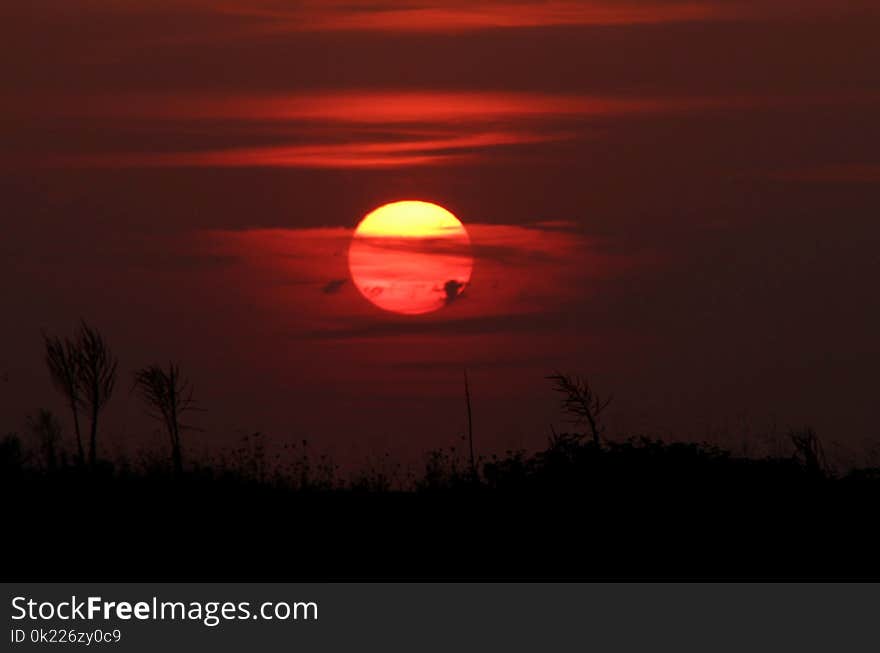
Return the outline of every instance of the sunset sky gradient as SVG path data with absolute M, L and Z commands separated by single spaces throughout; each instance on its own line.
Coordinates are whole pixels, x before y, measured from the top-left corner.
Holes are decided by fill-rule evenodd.
M 559 369 L 587 375 L 616 398 L 609 418 L 613 432 L 741 441 L 773 429 L 810 424 L 839 443 L 840 456 L 855 456 L 876 439 L 880 317 L 876 281 L 880 276 L 880 12 L 874 2 L 801 1 L 460 1 L 33 0 L 0 7 L 0 190 L 3 232 L 0 241 L 3 356 L 0 360 L 0 428 L 20 429 L 27 414 L 46 404 L 64 414 L 42 366 L 40 331 L 68 332 L 82 316 L 105 331 L 126 370 L 174 357 L 190 372 L 205 411 L 195 448 L 231 442 L 243 431 L 264 430 L 279 440 L 305 437 L 342 459 L 362 460 L 388 451 L 411 460 L 430 447 L 454 445 L 465 424 L 462 373 L 469 370 L 480 451 L 544 445 L 551 425 L 564 428 L 545 376 Z M 381 311 L 361 297 L 348 275 L 347 253 L 354 227 L 375 206 L 401 199 L 425 199 L 450 209 L 466 225 L 475 257 L 471 283 L 459 298 L 435 313 L 409 317 Z M 128 453 L 150 440 L 150 427 L 125 381 L 111 409 L 109 442 Z

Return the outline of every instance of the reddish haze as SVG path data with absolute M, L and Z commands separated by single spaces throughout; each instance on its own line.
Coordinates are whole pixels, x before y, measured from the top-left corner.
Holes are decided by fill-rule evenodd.
M 551 427 L 565 428 L 545 376 L 557 369 L 585 375 L 616 398 L 609 419 L 612 432 L 707 438 L 754 449 L 767 446 L 766 432 L 811 423 L 838 458 L 864 456 L 867 442 L 875 442 L 880 313 L 874 281 L 880 277 L 880 40 L 876 2 L 692 0 L 413 1 L 151 0 L 30 0 L 0 7 L 0 216 L 0 337 L 0 430 L 24 430 L 27 414 L 45 405 L 67 418 L 42 366 L 40 331 L 69 332 L 82 316 L 102 328 L 119 353 L 122 370 L 178 358 L 192 376 L 205 413 L 193 446 L 210 448 L 260 428 L 279 441 L 303 437 L 351 462 L 389 451 L 411 459 L 430 447 L 453 445 L 465 425 L 461 371 L 470 377 L 478 450 L 541 446 Z M 446 206 L 467 225 L 474 268 L 466 291 L 432 314 L 398 316 L 365 302 L 349 279 L 348 250 L 353 230 L 368 210 L 403 197 Z M 129 453 L 156 439 L 123 381 L 108 414 L 108 441 Z

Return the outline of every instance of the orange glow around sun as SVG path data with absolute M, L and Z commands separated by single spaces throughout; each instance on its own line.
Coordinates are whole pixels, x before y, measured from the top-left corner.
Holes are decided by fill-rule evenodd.
M 414 315 L 435 311 L 456 300 L 470 283 L 473 261 L 469 236 L 461 222 L 449 211 L 435 204 L 421 201 L 400 201 L 383 205 L 366 215 L 356 229 L 349 250 L 349 269 L 354 283 L 362 295 L 379 308 L 396 313 Z

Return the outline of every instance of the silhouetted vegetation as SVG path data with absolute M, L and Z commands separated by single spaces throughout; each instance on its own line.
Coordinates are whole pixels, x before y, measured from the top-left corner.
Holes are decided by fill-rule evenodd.
M 77 460 L 80 465 L 84 464 L 85 458 L 79 419 L 79 411 L 83 403 L 81 384 L 81 360 L 77 345 L 74 341 L 68 338 L 63 339 L 49 336 L 44 334 L 44 341 L 46 352 L 46 364 L 49 370 L 54 385 L 66 400 L 71 412 L 77 444 Z
M 52 473 L 59 467 L 59 457 L 62 453 L 60 449 L 61 445 L 61 427 L 59 422 L 52 412 L 41 408 L 35 416 L 29 418 L 29 425 L 38 445 L 46 471 Z
M 805 428 L 800 430 L 794 430 L 790 432 L 790 438 L 795 448 L 796 455 L 804 466 L 806 473 L 815 478 L 822 478 L 826 476 L 828 471 L 827 461 L 820 440 L 812 428 Z
M 97 439 L 99 415 L 109 401 L 115 386 L 117 361 L 100 333 L 83 322 L 80 327 L 77 344 L 77 348 L 80 360 L 79 371 L 79 381 L 84 405 L 89 412 L 91 419 L 89 454 L 89 465 L 94 468 L 97 462 Z
M 576 376 L 557 373 L 547 378 L 553 382 L 555 390 L 563 395 L 562 406 L 563 410 L 574 417 L 574 422 L 579 425 L 584 424 L 589 427 L 594 444 L 599 445 L 605 429 L 602 419 L 602 414 L 612 401 L 612 397 L 601 398 L 595 391 L 588 382 Z
M 181 431 L 190 427 L 181 423 L 182 416 L 195 409 L 195 402 L 193 398 L 193 387 L 190 381 L 181 375 L 179 364 L 169 363 L 167 371 L 159 366 L 153 365 L 141 369 L 135 372 L 134 377 L 135 386 L 140 392 L 151 411 L 150 416 L 162 422 L 170 439 L 173 465 L 176 474 L 183 474 L 183 463 L 181 441 Z
M 575 426 L 570 432 L 552 433 L 544 449 L 477 456 L 474 448 L 470 385 L 464 376 L 468 428 L 460 446 L 427 452 L 422 468 L 405 468 L 385 455 L 344 476 L 327 455 L 315 453 L 306 440 L 296 440 L 270 452 L 263 432 L 244 432 L 237 447 L 184 462 L 182 439 L 185 415 L 194 409 L 193 388 L 176 363 L 135 370 L 133 385 L 168 437 L 170 456 L 100 459 L 97 444 L 97 419 L 113 393 L 118 363 L 100 332 L 84 324 L 71 339 L 45 337 L 47 370 L 73 416 L 73 456 L 68 455 L 61 423 L 49 410 L 39 410 L 28 419 L 25 435 L 10 433 L 0 440 L 0 481 L 19 560 L 58 578 L 88 570 L 90 578 L 110 578 L 120 570 L 172 578 L 428 576 L 460 577 L 857 576 L 880 572 L 877 555 L 865 548 L 880 499 L 880 469 L 869 467 L 835 471 L 826 459 L 819 436 L 809 427 L 789 431 L 789 452 L 749 457 L 703 443 L 665 442 L 649 437 L 610 438 L 603 417 L 610 400 L 582 378 L 559 373 L 547 378 L 563 396 L 561 408 Z M 79 421 L 82 410 L 92 418 L 86 467 Z M 65 533 L 77 533 L 66 556 L 46 550 Z M 838 539 L 818 557 L 810 554 L 813 544 L 833 536 Z M 168 537 L 181 544 L 168 548 Z
M 79 463 L 83 464 L 84 454 L 79 422 L 79 409 L 85 409 L 91 417 L 88 461 L 93 469 L 96 465 L 98 456 L 97 447 L 98 421 L 100 413 L 109 401 L 115 385 L 117 361 L 100 332 L 82 321 L 75 338 L 61 338 L 44 335 L 47 365 L 54 384 L 65 397 L 72 412 L 77 442 Z
M 476 479 L 478 472 L 477 473 L 473 434 L 473 425 L 472 408 L 470 390 L 467 373 L 465 370 L 464 377 L 464 384 L 467 413 L 467 427 L 470 461 L 470 467 L 471 475 Z

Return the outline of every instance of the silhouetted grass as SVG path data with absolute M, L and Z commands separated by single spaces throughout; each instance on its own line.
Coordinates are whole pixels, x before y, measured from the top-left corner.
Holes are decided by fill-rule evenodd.
M 422 474 L 403 475 L 396 467 L 380 463 L 345 480 L 328 460 L 312 457 L 305 442 L 280 466 L 268 467 L 256 433 L 232 457 L 175 474 L 172 464 L 101 463 L 92 470 L 76 464 L 57 465 L 53 470 L 32 463 L 17 436 L 0 440 L 0 470 L 15 563 L 7 574 L 59 578 L 113 578 L 117 576 L 186 579 L 248 578 L 545 577 L 866 577 L 880 572 L 871 534 L 880 496 L 880 469 L 858 469 L 841 476 L 819 475 L 798 457 L 746 459 L 712 446 L 639 439 L 597 445 L 591 437 L 559 436 L 543 452 L 511 452 L 479 461 L 479 476 L 451 450 L 430 453 Z
M 89 390 L 92 376 L 79 373 L 90 359 L 75 342 L 46 339 L 50 374 L 67 401 L 76 426 L 80 409 L 90 408 L 91 419 L 88 466 L 77 424 L 73 451 L 66 452 L 59 422 L 45 410 L 29 420 L 29 442 L 12 433 L 0 439 L 0 480 L 8 547 L 4 570 L 7 578 L 179 580 L 341 578 L 511 578 L 880 577 L 880 559 L 873 545 L 877 510 L 880 505 L 880 468 L 864 467 L 837 474 L 828 466 L 819 437 L 809 428 L 790 431 L 788 451 L 762 457 L 738 455 L 717 446 L 642 438 L 609 440 L 602 417 L 610 399 L 581 378 L 557 374 L 550 378 L 563 397 L 562 407 L 583 432 L 555 433 L 541 452 L 512 451 L 488 456 L 476 455 L 469 388 L 465 387 L 469 427 L 460 452 L 455 447 L 427 452 L 422 468 L 405 469 L 386 455 L 345 476 L 329 457 L 316 453 L 305 439 L 270 452 L 262 432 L 245 432 L 236 448 L 205 456 L 183 455 L 180 416 L 192 398 L 191 386 L 179 380 L 177 368 L 143 368 L 138 379 L 149 405 L 162 418 L 172 455 L 143 452 L 134 459 L 108 460 L 95 453 L 96 414 L 110 396 L 116 361 L 98 333 L 92 329 L 105 385 Z

